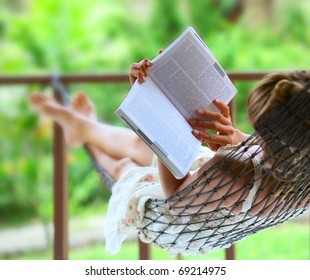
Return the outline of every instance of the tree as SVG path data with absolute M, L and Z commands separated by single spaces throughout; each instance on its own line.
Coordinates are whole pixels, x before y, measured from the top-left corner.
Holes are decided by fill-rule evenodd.
M 272 0 L 242 0 L 242 4 L 244 12 L 246 15 L 246 25 L 249 26 L 258 26 L 262 24 L 271 24 L 273 19 L 274 7 L 274 1 Z
M 180 1 L 174 0 L 166 1 L 168 0 L 159 0 L 155 1 L 153 10 L 151 14 L 149 25 L 149 29 L 152 37 L 157 44 L 161 44 L 162 46 L 166 46 L 175 38 L 182 32 L 185 27 L 185 24 L 181 14 L 180 5 Z

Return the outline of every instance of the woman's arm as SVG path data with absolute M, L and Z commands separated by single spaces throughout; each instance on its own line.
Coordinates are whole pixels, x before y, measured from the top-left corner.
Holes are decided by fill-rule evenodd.
M 172 194 L 176 192 L 180 185 L 181 185 L 190 177 L 190 173 L 187 173 L 187 175 L 181 179 L 178 179 L 174 177 L 174 176 L 166 166 L 161 162 L 159 158 L 158 159 L 158 167 L 162 189 L 166 198 L 170 197 Z
M 186 180 L 176 188 L 174 194 L 175 194 L 187 188 L 195 182 L 195 189 L 189 189 L 189 192 L 181 195 L 182 199 L 176 204 L 172 196 L 172 200 L 175 206 L 181 209 L 185 207 L 188 213 L 205 212 L 213 211 L 219 207 L 230 209 L 236 214 L 242 211 L 242 203 L 236 203 L 242 201 L 246 198 L 250 190 L 249 185 L 253 178 L 254 174 L 253 166 L 247 155 L 243 154 L 237 158 L 227 158 L 225 155 L 230 151 L 225 151 L 216 155 L 201 167 L 197 172 L 190 176 L 188 176 Z M 223 164 L 223 160 L 225 160 L 225 164 Z
M 216 150 L 221 146 L 229 144 L 234 144 L 239 142 L 248 137 L 243 134 L 237 129 L 233 128 L 229 111 L 229 107 L 220 101 L 214 101 L 214 104 L 220 109 L 220 113 L 213 112 L 203 109 L 197 110 L 198 116 L 209 119 L 207 122 L 205 119 L 199 118 L 193 119 L 189 121 L 193 128 L 193 134 L 200 140 L 207 143 L 212 150 Z M 167 167 L 159 160 L 159 171 L 161 183 L 165 196 L 168 197 L 174 193 L 190 179 L 188 178 L 194 178 L 188 173 L 183 179 L 176 179 Z M 133 84 L 137 78 L 140 83 L 144 83 L 146 78 L 149 74 L 148 68 L 154 65 L 149 59 L 144 59 L 138 63 L 133 63 L 130 68 L 130 72 L 129 76 L 131 84 Z M 207 133 L 209 129 L 217 131 L 217 135 Z

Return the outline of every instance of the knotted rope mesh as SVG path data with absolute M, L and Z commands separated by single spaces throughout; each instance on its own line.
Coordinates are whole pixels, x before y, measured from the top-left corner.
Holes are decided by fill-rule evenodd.
M 305 212 L 310 207 L 310 158 L 309 154 L 310 142 L 310 94 L 306 92 L 310 87 L 309 82 L 300 93 L 293 97 L 289 103 L 278 112 L 271 113 L 248 139 L 230 150 L 220 161 L 203 172 L 195 181 L 179 192 L 167 199 L 150 199 L 147 204 L 144 219 L 144 224 L 139 233 L 142 240 L 152 242 L 174 254 L 181 253 L 185 255 L 198 252 L 202 254 L 226 247 L 252 234 L 288 220 Z M 248 175 L 252 176 L 251 180 L 240 183 Z M 217 182 L 216 187 L 212 186 L 213 181 Z M 252 161 L 259 159 L 256 164 Z M 220 198 L 216 193 L 221 193 Z
M 167 249 L 171 255 L 182 254 L 205 254 L 222 248 L 226 248 L 250 235 L 298 216 L 308 210 L 310 206 L 310 157 L 309 153 L 310 143 L 310 81 L 300 92 L 291 98 L 290 102 L 279 111 L 271 112 L 248 139 L 238 145 L 230 147 L 219 161 L 203 171 L 199 177 L 184 189 L 166 199 L 149 199 L 145 206 L 145 211 L 139 231 L 139 236 L 142 241 L 149 243 L 153 243 L 160 248 Z M 104 183 L 111 189 L 114 183 L 112 179 L 98 163 L 85 146 L 92 162 Z M 60 94 L 65 95 L 64 91 L 58 88 Z M 247 181 L 243 178 L 252 178 Z

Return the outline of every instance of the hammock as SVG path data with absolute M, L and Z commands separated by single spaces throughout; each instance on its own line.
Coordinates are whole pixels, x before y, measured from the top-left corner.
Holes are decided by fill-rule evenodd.
M 181 254 L 185 255 L 198 253 L 203 254 L 216 250 L 229 247 L 233 244 L 253 234 L 299 216 L 309 209 L 310 203 L 310 155 L 309 151 L 310 145 L 310 92 L 310 81 L 304 88 L 292 98 L 287 105 L 264 120 L 252 135 L 245 141 L 236 146 L 232 146 L 221 161 L 203 172 L 196 180 L 181 191 L 166 199 L 149 199 L 146 204 L 142 223 L 138 233 L 142 242 L 153 243 L 159 247 L 168 250 L 172 255 Z M 111 190 L 114 182 L 104 169 L 99 165 L 89 150 L 85 148 L 93 164 L 105 185 Z M 251 181 L 241 187 L 237 191 L 235 185 L 242 177 L 255 173 Z M 54 80 L 53 85 L 65 100 L 67 95 L 64 89 L 58 81 Z M 250 170 L 245 167 L 251 165 L 253 159 L 261 155 L 263 150 L 265 151 L 260 162 Z M 241 197 L 232 205 L 228 208 L 225 203 L 230 197 L 236 195 Z M 267 161 L 273 163 L 269 169 L 262 172 L 258 172 Z M 261 200 L 259 195 L 269 188 L 272 183 L 272 191 Z M 207 188 L 212 180 L 220 182 L 216 188 Z M 219 174 L 217 169 L 228 166 L 227 172 Z M 226 192 L 219 200 L 216 195 L 217 191 Z M 209 199 L 202 201 L 198 198 L 206 194 Z M 299 120 L 298 125 L 290 125 L 295 119 Z M 228 176 L 237 170 L 239 176 Z M 270 149 L 274 150 L 272 157 L 267 153 Z M 243 158 L 245 152 L 249 156 Z M 260 147 L 254 145 L 260 142 Z M 273 180 L 274 176 L 277 180 Z

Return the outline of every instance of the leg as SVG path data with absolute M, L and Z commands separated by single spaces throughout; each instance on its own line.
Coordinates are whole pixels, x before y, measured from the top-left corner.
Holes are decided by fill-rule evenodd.
M 99 148 L 88 143 L 87 147 L 95 158 L 96 160 L 111 177 L 114 181 L 118 180 L 121 174 L 131 168 L 139 166 L 129 158 L 117 159 L 109 155 Z M 70 107 L 73 111 L 77 112 L 89 119 L 96 120 L 96 111 L 94 106 L 91 101 L 86 95 L 82 94 L 78 94 L 73 98 L 71 102 Z
M 150 165 L 153 157 L 153 153 L 135 133 L 128 129 L 100 123 L 92 119 L 90 119 L 69 108 L 64 107 L 60 105 L 52 99 L 40 94 L 33 94 L 30 98 L 30 102 L 38 111 L 47 116 L 62 126 L 64 130 L 67 143 L 72 146 L 77 147 L 83 144 L 91 144 L 99 148 L 112 157 L 118 159 L 129 157 L 134 161 L 143 166 Z
M 146 144 L 132 131 L 126 128 L 118 127 L 100 123 L 83 123 L 86 125 L 80 127 L 84 136 L 84 141 L 86 144 L 90 143 L 100 148 L 107 153 L 114 157 L 119 159 L 122 158 L 127 157 L 131 158 L 138 163 L 143 166 L 148 166 L 151 164 L 152 160 L 154 154 Z
M 115 181 L 117 181 L 124 172 L 132 168 L 139 166 L 138 164 L 133 161 L 129 158 L 117 159 L 112 157 L 105 153 L 100 149 L 95 146 L 91 145 L 88 145 L 88 147 L 94 156 L 97 161 L 109 174 L 113 179 Z

